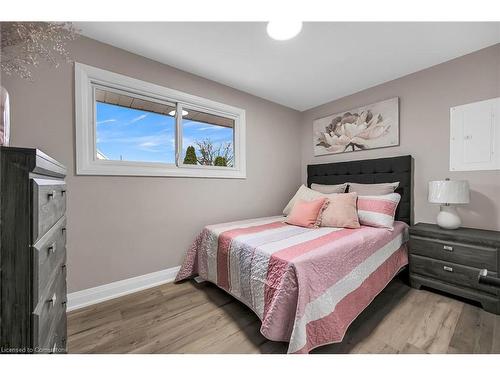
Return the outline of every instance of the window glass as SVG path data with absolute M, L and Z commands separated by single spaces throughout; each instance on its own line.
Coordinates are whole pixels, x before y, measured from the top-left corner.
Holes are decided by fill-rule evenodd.
M 188 108 L 183 108 L 182 125 L 182 152 L 180 162 L 185 165 L 211 166 L 226 167 L 234 167 L 234 119 L 232 119 L 198 111 Z
M 103 89 L 95 88 L 96 134 L 96 158 L 102 160 L 116 160 L 175 164 L 175 104 L 157 102 L 119 92 Z

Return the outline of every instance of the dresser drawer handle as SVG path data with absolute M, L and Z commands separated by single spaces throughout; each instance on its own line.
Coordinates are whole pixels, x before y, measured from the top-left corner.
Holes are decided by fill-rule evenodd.
M 49 200 L 55 198 L 56 194 L 56 191 L 54 190 L 52 191 L 51 192 L 47 194 Z
M 448 266 L 443 266 L 443 270 L 444 270 L 448 272 L 453 272 L 453 268 Z
M 453 247 L 448 245 L 444 245 L 443 247 L 443 251 L 444 250 L 452 252 L 453 251 Z
M 48 303 L 52 306 L 50 307 L 54 307 L 57 300 L 57 296 L 54 292 L 54 294 L 50 300 L 47 300 L 47 304 Z
M 53 244 L 48 247 L 48 249 L 49 253 L 54 254 L 56 250 L 56 242 L 53 243 Z

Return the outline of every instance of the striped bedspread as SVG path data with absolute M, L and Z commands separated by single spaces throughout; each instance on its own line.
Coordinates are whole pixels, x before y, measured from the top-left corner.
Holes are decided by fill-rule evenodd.
M 198 275 L 222 288 L 251 308 L 262 321 L 261 332 L 268 340 L 289 342 L 288 353 L 307 353 L 315 347 L 341 341 L 349 325 L 382 290 L 402 267 L 407 264 L 407 224 L 396 221 L 394 231 L 366 226 L 356 229 L 323 228 L 309 229 L 285 224 L 283 216 L 278 216 L 206 226 L 189 250 L 177 276 L 178 281 Z

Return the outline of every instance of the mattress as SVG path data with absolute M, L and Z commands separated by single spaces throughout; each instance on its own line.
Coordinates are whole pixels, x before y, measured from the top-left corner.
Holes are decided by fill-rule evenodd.
M 206 226 L 188 251 L 176 279 L 181 281 L 198 275 L 220 287 L 251 308 L 261 320 L 261 332 L 268 340 L 289 342 L 288 353 L 307 353 L 315 347 L 341 341 L 350 324 L 383 289 L 408 261 L 406 244 L 408 240 L 408 224 L 396 221 L 393 230 L 363 226 L 357 229 L 331 228 L 304 228 L 286 224 L 282 216 L 275 216 Z

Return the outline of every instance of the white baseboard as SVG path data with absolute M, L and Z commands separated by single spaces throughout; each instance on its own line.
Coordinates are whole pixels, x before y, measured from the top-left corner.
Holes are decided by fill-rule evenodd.
M 175 277 L 181 266 L 171 268 L 111 283 L 95 287 L 68 294 L 67 299 L 67 311 L 71 311 L 122 296 L 146 289 L 156 286 L 174 281 Z

